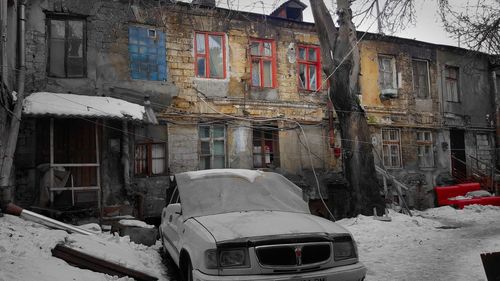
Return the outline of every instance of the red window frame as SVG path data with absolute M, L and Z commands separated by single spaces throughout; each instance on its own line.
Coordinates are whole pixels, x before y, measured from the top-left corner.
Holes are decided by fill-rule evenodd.
M 195 59 L 194 63 L 195 67 L 195 76 L 201 78 L 220 79 L 224 79 L 227 77 L 226 64 L 226 42 L 225 33 L 221 32 L 210 32 L 194 31 L 194 47 Z M 210 77 L 210 56 L 208 51 L 209 49 L 209 41 L 208 39 L 210 35 L 213 36 L 220 36 L 222 39 L 222 49 L 223 71 L 223 77 L 221 78 Z M 199 54 L 197 48 L 197 35 L 199 34 L 205 35 L 204 36 L 205 53 Z M 198 76 L 198 60 L 199 56 L 205 58 L 205 76 L 201 77 Z
M 259 53 L 262 55 L 251 55 L 251 48 L 249 52 L 250 56 L 250 71 L 251 83 L 252 87 L 269 88 L 277 88 L 276 73 L 277 69 L 276 64 L 276 49 L 275 40 L 271 39 L 262 39 L 254 38 L 250 40 L 250 47 L 252 43 L 259 43 Z M 271 71 L 272 69 L 271 77 L 272 75 L 271 81 L 272 87 L 264 87 L 264 61 L 271 61 Z M 257 60 L 259 61 L 260 73 L 259 81 L 260 81 L 259 85 L 253 85 L 253 61 Z M 263 56 L 264 48 L 264 43 L 271 43 L 271 56 Z
M 296 52 L 297 52 L 297 82 L 299 89 L 303 90 L 312 91 L 316 91 L 320 89 L 322 81 L 321 72 L 322 74 L 321 65 L 321 59 L 320 48 L 319 46 L 303 45 L 299 45 Z M 306 65 L 306 88 L 303 88 L 300 83 L 300 65 Z M 312 66 L 316 69 L 316 85 L 315 89 L 311 89 L 310 84 L 310 77 L 309 73 Z M 312 61 L 309 57 L 309 50 L 313 48 L 316 52 L 316 61 Z M 305 49 L 306 59 L 300 59 L 300 49 Z

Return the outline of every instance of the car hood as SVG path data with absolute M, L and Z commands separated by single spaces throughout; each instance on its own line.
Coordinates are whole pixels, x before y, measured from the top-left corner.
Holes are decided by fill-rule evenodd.
M 333 233 L 337 234 L 344 233 L 349 233 L 349 231 L 337 224 L 328 220 L 310 214 L 286 212 L 266 211 L 252 211 L 248 212 L 237 212 L 198 217 L 194 218 L 211 233 L 217 242 L 222 242 L 236 239 L 267 236 L 283 235 L 325 233 Z

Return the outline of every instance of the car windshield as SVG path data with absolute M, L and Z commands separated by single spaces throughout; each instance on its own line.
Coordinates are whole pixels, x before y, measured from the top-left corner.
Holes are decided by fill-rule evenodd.
M 310 213 L 307 204 L 302 198 L 302 193 L 301 189 L 279 174 L 267 172 L 232 169 L 216 169 L 183 173 L 176 175 L 176 179 L 182 203 L 182 212 L 185 217 L 194 217 L 234 212 L 247 211 L 284 211 L 289 212 Z

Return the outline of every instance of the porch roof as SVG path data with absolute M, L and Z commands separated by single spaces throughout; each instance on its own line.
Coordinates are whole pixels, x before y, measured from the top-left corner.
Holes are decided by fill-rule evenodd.
M 140 121 L 148 123 L 155 123 L 154 116 L 148 117 L 151 114 L 146 114 L 146 109 L 144 106 L 129 102 L 120 99 L 108 97 L 45 92 L 44 92 L 36 92 L 25 98 L 23 102 L 23 114 L 29 115 L 46 116 L 69 117 L 109 118 L 118 119 L 127 119 L 136 121 Z

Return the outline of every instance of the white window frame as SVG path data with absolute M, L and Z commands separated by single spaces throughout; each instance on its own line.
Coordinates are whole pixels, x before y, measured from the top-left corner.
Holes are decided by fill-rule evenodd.
M 412 60 L 412 86 L 415 94 L 415 98 L 420 99 L 429 99 L 430 97 L 430 79 L 429 66 L 429 62 L 426 60 L 417 59 L 413 58 Z M 419 98 L 418 93 L 415 92 L 416 88 L 415 87 L 416 82 L 418 83 L 418 81 L 416 81 L 415 80 L 414 66 L 413 63 L 416 62 L 425 62 L 426 71 L 427 75 L 426 79 L 427 85 L 427 93 L 426 97 L 420 97 Z
M 388 95 L 397 96 L 398 92 L 397 73 L 396 64 L 396 60 L 394 56 L 386 55 L 380 55 L 379 53 L 377 62 L 378 62 L 379 79 L 378 80 L 379 87 L 382 95 Z M 390 61 L 392 77 L 392 88 L 383 88 L 382 84 L 383 86 L 382 80 L 384 76 L 381 74 L 385 71 L 381 69 L 383 64 L 380 62 L 383 60 L 387 60 L 385 59 L 389 59 Z
M 383 163 L 385 167 L 393 169 L 402 168 L 402 162 L 401 139 L 401 133 L 400 129 L 392 128 L 381 128 L 382 144 L 382 157 Z M 397 145 L 397 155 L 399 163 L 395 163 L 392 159 L 394 156 L 392 153 L 391 148 Z M 390 136 L 391 131 L 396 133 L 398 139 L 384 139 L 384 131 Z M 387 146 L 387 152 L 384 151 Z M 387 156 L 386 153 L 390 153 Z M 388 160 L 390 161 L 386 161 L 386 157 Z
M 202 137 L 198 133 L 199 145 L 199 169 L 202 170 L 207 169 L 201 165 L 205 162 L 202 162 L 203 158 L 210 157 L 210 166 L 208 169 L 214 169 L 214 161 L 216 157 L 220 157 L 220 155 L 215 155 L 214 148 L 214 141 L 222 141 L 224 148 L 224 164 L 222 168 L 227 168 L 227 150 L 226 146 L 227 142 L 226 137 L 227 139 L 227 130 L 225 125 L 221 124 L 212 124 L 210 125 L 199 125 L 198 129 L 200 131 L 202 127 L 209 127 L 209 137 Z M 222 137 L 214 137 L 214 127 L 222 127 L 224 133 Z M 210 154 L 202 154 L 202 142 L 208 142 L 209 144 Z
M 432 168 L 435 166 L 434 159 L 434 148 L 432 132 L 430 131 L 419 130 L 416 134 L 418 164 L 420 168 Z M 426 159 L 428 158 L 425 151 L 427 147 L 429 152 L 428 161 Z

